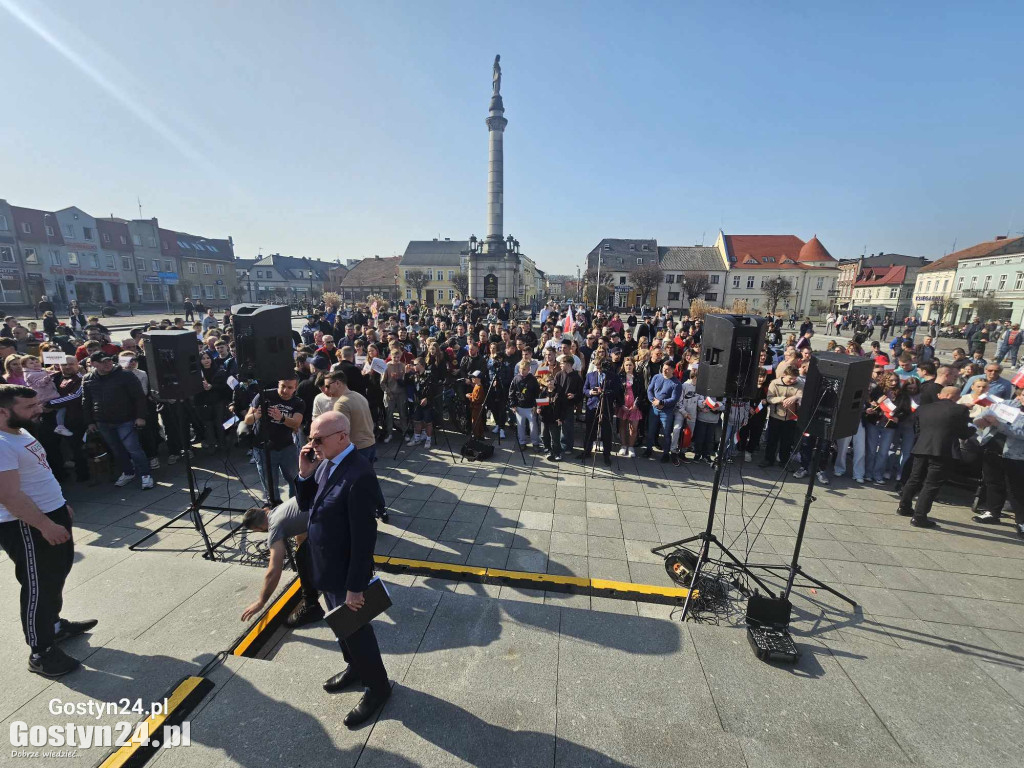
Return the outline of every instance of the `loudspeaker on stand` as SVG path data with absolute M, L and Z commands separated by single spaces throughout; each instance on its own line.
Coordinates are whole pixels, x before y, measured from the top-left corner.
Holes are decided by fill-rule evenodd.
M 872 360 L 844 354 L 823 352 L 812 355 L 805 382 L 798 417 L 799 423 L 805 424 L 804 431 L 813 437 L 836 440 L 854 435 L 859 427 L 863 404 L 868 394 L 874 364 Z
M 199 357 L 198 340 L 195 333 L 189 330 L 179 331 L 151 331 L 144 334 L 148 377 L 151 391 L 158 400 L 183 400 L 202 391 L 202 379 L 199 367 Z
M 710 314 L 705 316 L 701 340 L 702 353 L 697 375 L 696 389 L 698 393 L 716 398 L 733 398 L 746 399 L 756 397 L 760 354 L 765 345 L 766 321 L 764 317 L 752 315 Z
M 262 385 L 270 386 L 291 373 L 294 365 L 290 310 L 285 306 L 241 304 L 232 307 L 232 322 L 235 333 L 239 380 L 258 380 Z

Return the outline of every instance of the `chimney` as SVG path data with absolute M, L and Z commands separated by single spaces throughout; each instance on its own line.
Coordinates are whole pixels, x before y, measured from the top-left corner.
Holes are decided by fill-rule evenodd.
M 381 257 L 380 256 L 375 254 L 374 258 L 377 260 L 380 260 Z
M 997 235 L 995 238 L 996 241 L 1006 240 L 1008 236 L 1004 235 Z

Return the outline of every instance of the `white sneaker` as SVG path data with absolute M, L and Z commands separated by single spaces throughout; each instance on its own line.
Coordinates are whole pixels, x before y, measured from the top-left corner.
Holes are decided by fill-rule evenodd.
M 415 435 L 410 435 L 412 436 L 407 437 L 405 441 L 406 445 L 412 445 L 418 442 Z
M 796 470 L 793 475 L 794 479 L 800 479 L 804 478 L 808 476 L 808 471 L 802 468 Z
M 818 482 L 822 485 L 829 485 L 830 483 L 826 473 L 820 470 L 816 474 L 816 478 Z
M 753 459 L 752 454 L 749 452 L 745 452 L 744 451 L 743 456 L 745 462 L 751 462 Z
M 628 455 L 628 448 L 622 446 L 616 454 L 617 456 L 622 457 L 627 457 Z
M 156 469 L 160 468 L 160 463 L 159 458 L 155 457 L 150 460 L 149 465 L 151 469 Z
M 636 455 L 635 448 L 631 447 L 628 450 L 627 457 L 632 458 L 636 458 Z
M 424 449 L 428 449 L 432 447 L 431 446 L 432 442 L 430 437 L 428 435 L 423 441 L 423 445 Z
M 153 489 L 154 485 L 154 478 L 150 475 L 144 475 L 141 479 L 141 486 L 143 490 Z
M 122 473 L 120 477 L 115 481 L 115 486 L 119 487 L 123 487 L 129 484 L 135 479 L 135 475 L 133 474 Z
M 863 478 L 855 478 L 855 482 L 859 484 L 863 484 L 865 483 L 865 479 Z
M 73 436 L 73 432 L 63 425 L 59 425 L 54 429 L 54 433 L 63 436 L 69 437 Z

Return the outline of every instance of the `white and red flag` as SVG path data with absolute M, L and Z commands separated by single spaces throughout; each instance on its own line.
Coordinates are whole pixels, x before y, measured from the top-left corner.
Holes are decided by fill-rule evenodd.
M 573 332 L 575 323 L 574 322 L 573 308 L 570 304 L 563 326 L 563 333 L 570 334 Z
M 886 396 L 882 396 L 877 402 L 879 407 L 887 419 L 892 419 L 896 409 L 895 404 Z

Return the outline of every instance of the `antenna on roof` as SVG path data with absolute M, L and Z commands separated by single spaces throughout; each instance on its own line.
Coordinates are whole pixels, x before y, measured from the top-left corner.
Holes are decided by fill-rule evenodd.
M 704 246 L 705 240 L 706 230 L 703 232 L 702 233 L 701 246 Z
M 143 218 L 141 200 L 139 196 L 137 196 L 137 201 L 139 212 L 139 216 L 141 220 Z

